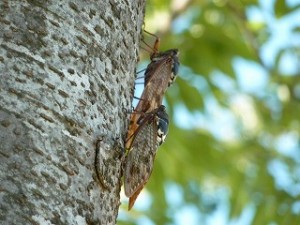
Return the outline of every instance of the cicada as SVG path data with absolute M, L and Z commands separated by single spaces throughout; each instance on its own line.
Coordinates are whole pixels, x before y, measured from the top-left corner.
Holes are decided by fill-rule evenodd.
M 145 30 L 144 31 L 144 32 L 153 36 L 156 37 L 155 43 L 154 44 L 152 48 L 148 45 L 145 43 L 148 47 L 152 49 L 152 53 L 150 54 L 150 58 L 151 62 L 148 66 L 145 73 L 145 87 L 148 82 L 155 72 L 153 70 L 161 70 L 161 68 L 168 69 L 170 76 L 171 74 L 168 84 L 169 87 L 174 81 L 178 72 L 179 66 L 180 65 L 178 57 L 179 53 L 178 49 L 171 49 L 163 52 L 159 52 L 158 48 L 159 50 L 160 41 L 159 37 Z M 158 73 L 160 72 L 156 71 L 156 75 Z
M 144 89 L 140 98 L 139 102 L 131 116 L 130 121 L 127 137 L 125 145 L 128 150 L 130 145 L 131 145 L 133 133 L 135 132 L 138 127 L 137 121 L 138 121 L 140 116 L 140 112 L 150 112 L 155 109 L 159 107 L 162 103 L 163 97 L 167 89 L 174 81 L 178 72 L 179 66 L 180 65 L 178 57 L 179 52 L 178 49 L 171 49 L 167 51 L 159 53 L 157 50 L 157 43 L 154 48 L 154 52 L 150 56 L 151 61 L 147 68 L 145 72 L 145 76 Z
M 168 132 L 168 125 L 169 123 L 168 114 L 166 113 L 165 106 L 161 105 L 159 107 L 148 113 L 143 114 L 140 118 L 138 122 L 139 126 L 133 136 L 133 140 L 130 146 L 130 150 L 127 156 L 126 161 L 124 172 L 124 182 L 125 194 L 129 199 L 129 204 L 128 209 L 130 210 L 134 204 L 137 197 L 147 182 L 152 172 L 154 163 L 155 156 L 157 152 L 158 148 L 164 141 Z

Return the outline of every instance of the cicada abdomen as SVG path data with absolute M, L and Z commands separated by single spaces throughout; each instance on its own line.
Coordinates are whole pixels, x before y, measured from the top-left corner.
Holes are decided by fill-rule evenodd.
M 144 186 L 147 182 L 152 172 L 154 163 L 155 156 L 159 146 L 163 143 L 167 134 L 169 121 L 168 120 L 168 116 L 165 110 L 165 106 L 161 105 L 156 109 L 149 113 L 147 113 L 140 118 L 139 123 L 140 124 L 134 135 L 130 150 L 127 156 L 126 161 L 124 173 L 124 184 L 125 194 L 129 199 L 129 211 L 132 207 L 137 197 Z

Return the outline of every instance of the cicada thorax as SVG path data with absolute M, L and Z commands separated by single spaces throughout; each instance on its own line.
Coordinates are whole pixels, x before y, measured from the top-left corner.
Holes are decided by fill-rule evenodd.
M 164 141 L 168 131 L 168 116 L 163 105 L 162 105 L 150 112 L 151 113 L 146 113 L 139 118 L 138 123 L 139 125 L 133 137 L 130 148 L 131 149 L 128 153 L 124 172 L 124 183 L 125 193 L 128 198 L 129 196 L 129 209 L 132 207 L 138 195 L 144 186 L 147 182 L 152 172 L 154 163 L 155 156 L 158 148 Z

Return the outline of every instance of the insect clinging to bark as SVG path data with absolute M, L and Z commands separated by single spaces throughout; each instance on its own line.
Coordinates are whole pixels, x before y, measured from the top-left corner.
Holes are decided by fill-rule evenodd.
M 138 128 L 133 136 L 133 140 L 130 147 L 130 150 L 127 156 L 126 161 L 124 173 L 124 182 L 125 194 L 129 199 L 129 211 L 132 207 L 137 197 L 144 186 L 147 182 L 152 172 L 154 163 L 155 156 L 159 146 L 163 143 L 166 137 L 168 130 L 168 126 L 169 122 L 167 112 L 166 114 L 165 106 L 162 105 L 152 111 L 141 116 L 138 122 L 139 126 Z
M 145 82 L 144 86 L 145 86 L 153 75 L 153 70 L 160 70 L 159 66 L 160 67 L 167 67 L 169 68 L 169 72 L 167 76 L 170 75 L 169 87 L 172 84 L 175 79 L 178 72 L 179 66 L 180 65 L 178 57 L 179 53 L 178 49 L 170 49 L 166 51 L 162 52 L 159 52 L 158 48 L 159 50 L 160 41 L 159 37 L 145 30 L 144 31 L 144 32 L 153 36 L 156 38 L 154 45 L 151 47 L 147 44 L 145 43 L 152 51 L 150 55 L 150 59 L 151 61 L 149 65 L 147 66 L 145 74 Z M 160 74 L 162 73 L 157 73 Z

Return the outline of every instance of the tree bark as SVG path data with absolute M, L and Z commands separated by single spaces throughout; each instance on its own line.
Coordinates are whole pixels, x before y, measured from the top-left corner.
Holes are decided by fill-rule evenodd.
M 143 22 L 145 0 L 127 1 L 108 0 L 94 1 L 61 1 L 57 0 L 47 1 L 17 1 L 7 0 L 0 3 L 0 116 L 0 224 L 115 224 L 120 203 L 121 173 L 121 166 L 124 153 L 124 140 L 128 125 L 128 111 L 131 105 L 141 29 Z M 95 173 L 95 156 L 98 148 L 97 160 L 98 174 L 102 180 L 101 186 Z

